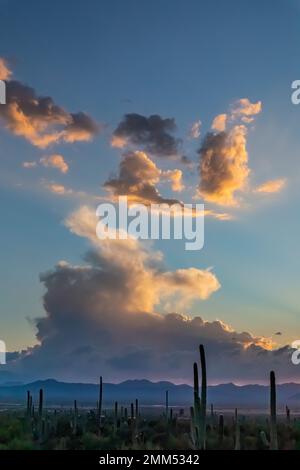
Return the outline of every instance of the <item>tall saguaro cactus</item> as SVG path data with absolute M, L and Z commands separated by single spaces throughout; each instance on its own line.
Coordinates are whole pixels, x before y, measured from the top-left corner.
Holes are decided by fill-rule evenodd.
M 169 416 L 169 393 L 167 389 L 165 396 L 165 407 L 166 421 L 168 424 Z
M 204 450 L 206 446 L 206 417 L 207 395 L 207 383 L 206 368 L 205 353 L 203 345 L 200 345 L 199 349 L 200 353 L 201 373 L 201 400 L 199 394 L 199 383 L 198 368 L 197 363 L 194 363 L 193 371 L 194 373 L 194 429 L 194 434 L 197 438 L 195 443 L 197 448 Z
M 286 414 L 287 424 L 290 425 L 290 410 L 288 406 L 286 404 Z
M 43 389 L 40 389 L 39 394 L 39 417 L 42 418 L 43 412 Z
M 240 450 L 240 428 L 239 424 L 238 411 L 236 407 L 235 410 L 235 450 Z
M 197 363 L 194 363 L 193 367 L 194 379 L 194 399 L 193 418 L 194 426 L 195 444 L 196 448 L 199 448 L 200 420 L 201 416 L 201 406 L 199 394 L 199 387 L 198 368 Z
M 27 417 L 30 416 L 31 409 L 30 408 L 30 391 L 27 391 Z
M 114 414 L 114 430 L 116 433 L 118 426 L 118 403 L 119 402 L 115 401 Z
M 139 420 L 139 402 L 137 398 L 135 401 L 135 413 L 136 421 L 135 419 L 136 432 L 138 432 Z
M 98 407 L 98 426 L 99 434 L 101 433 L 102 417 L 102 411 L 103 393 L 103 385 L 102 376 L 100 376 L 99 396 Z
M 73 434 L 76 435 L 77 433 L 78 419 L 78 415 L 77 400 L 74 400 L 74 415 L 73 430 Z
M 39 441 L 42 442 L 44 433 L 43 416 L 43 404 L 44 398 L 43 389 L 40 389 L 39 394 L 39 402 L 38 415 L 39 425 L 38 427 Z
M 207 384 L 206 367 L 206 363 L 204 347 L 202 344 L 199 347 L 200 356 L 201 370 L 201 375 L 202 379 L 201 384 L 201 427 L 200 434 L 201 442 L 200 444 L 202 449 L 204 450 L 206 446 L 206 418 L 207 396 Z
M 274 371 L 270 371 L 270 415 L 271 413 L 270 422 L 270 446 L 271 450 L 278 450 L 277 428 L 276 421 L 277 421 L 276 416 L 276 384 L 275 375 Z
M 224 436 L 224 417 L 225 416 L 221 415 L 219 417 L 219 427 L 218 431 L 219 437 L 219 448 L 222 449 Z

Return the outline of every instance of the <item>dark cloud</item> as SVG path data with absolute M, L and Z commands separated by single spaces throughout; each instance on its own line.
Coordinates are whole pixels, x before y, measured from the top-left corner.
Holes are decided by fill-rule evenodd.
M 83 112 L 75 113 L 70 113 L 60 106 L 55 103 L 51 97 L 45 96 L 38 96 L 33 88 L 27 86 L 18 81 L 7 81 L 6 91 L 7 97 L 7 105 L 0 107 L 0 119 L 6 128 L 15 135 L 24 137 L 32 144 L 40 148 L 45 148 L 52 144 L 62 142 L 90 141 L 99 131 L 101 127 L 89 116 Z
M 179 153 L 180 140 L 175 138 L 173 134 L 176 129 L 175 120 L 170 118 L 163 119 L 160 115 L 152 115 L 147 117 L 134 113 L 126 114 L 126 115 L 115 130 L 113 134 L 112 145 L 116 147 L 122 148 L 129 144 L 141 147 L 151 154 L 161 157 L 173 157 L 178 155 Z

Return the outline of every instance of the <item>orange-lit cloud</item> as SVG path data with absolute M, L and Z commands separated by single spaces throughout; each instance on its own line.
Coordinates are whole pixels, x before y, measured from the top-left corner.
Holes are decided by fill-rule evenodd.
M 112 136 L 111 141 L 111 146 L 115 148 L 123 148 L 127 145 L 127 141 L 126 138 L 124 138 L 116 136 Z
M 66 188 L 64 185 L 55 183 L 46 183 L 45 186 L 48 190 L 55 194 L 60 195 L 60 196 L 69 195 L 73 194 L 73 190 L 69 188 Z
M 60 142 L 64 142 L 71 143 L 79 141 L 90 141 L 99 132 L 100 128 L 99 124 L 88 115 L 82 112 L 74 113 L 70 113 L 55 103 L 51 97 L 37 95 L 34 89 L 27 86 L 18 81 L 8 80 L 6 86 L 6 105 L 0 108 L 0 122 L 11 132 L 15 135 L 23 137 L 32 144 L 40 148 L 45 148 L 53 144 Z M 2 59 L 0 63 L 0 73 L 8 79 L 10 74 Z
M 227 118 L 227 114 L 223 113 L 225 114 L 220 114 L 215 117 L 212 124 L 212 129 L 215 131 L 221 132 L 225 131 L 226 127 Z
M 182 180 L 183 175 L 182 171 L 178 169 L 173 169 L 175 170 L 170 170 L 162 171 L 161 174 L 163 179 L 165 179 L 171 183 L 171 187 L 174 192 L 179 192 L 183 191 L 184 187 Z
M 49 167 L 57 169 L 62 173 L 67 173 L 69 168 L 69 167 L 63 156 L 59 154 L 53 154 L 51 155 L 42 157 L 40 160 L 41 164 L 46 167 Z
M 137 293 L 135 300 L 127 301 L 125 308 L 137 311 L 153 311 L 155 305 L 168 303 L 173 297 L 183 306 L 187 306 L 193 301 L 199 299 L 205 300 L 221 287 L 215 275 L 209 270 L 202 270 L 197 268 L 179 269 L 173 272 L 161 271 L 152 266 L 153 262 L 161 260 L 161 253 L 154 253 L 147 251 L 139 241 L 130 237 L 126 240 L 113 240 L 107 239 L 99 241 L 96 235 L 96 228 L 98 220 L 93 210 L 86 206 L 82 206 L 79 210 L 74 211 L 66 220 L 66 226 L 75 234 L 89 239 L 105 258 L 106 262 L 114 266 L 123 266 L 130 275 L 129 279 L 134 277 L 131 293 L 135 297 L 133 290 Z
M 241 120 L 245 123 L 249 123 L 253 121 L 254 120 L 254 116 L 258 114 L 262 111 L 262 105 L 261 101 L 259 101 L 255 103 L 251 103 L 249 99 L 247 98 L 242 98 L 235 103 L 232 108 L 231 115 L 231 119 L 236 119 L 241 118 Z
M 248 175 L 250 171 L 248 167 L 248 154 L 246 148 L 246 139 L 247 131 L 244 125 L 236 125 L 229 131 L 215 134 L 211 133 L 206 136 L 199 152 L 200 156 L 200 193 L 205 200 L 211 202 L 222 205 L 233 206 L 237 204 L 235 193 L 242 190 L 246 187 Z
M 184 307 L 197 300 L 204 301 L 220 288 L 220 284 L 215 274 L 205 269 L 193 268 L 168 271 L 164 266 L 161 254 L 148 249 L 135 239 L 119 240 L 99 240 L 95 237 L 97 220 L 94 209 L 83 207 L 69 215 L 65 223 L 72 233 L 90 240 L 93 248 L 86 256 L 84 264 L 75 266 L 65 261 L 59 262 L 54 269 L 40 276 L 45 288 L 43 302 L 46 315 L 36 320 L 38 346 L 20 355 L 19 359 L 8 365 L 11 372 L 35 379 L 52 376 L 58 379 L 91 381 L 99 375 L 99 369 L 107 380 L 138 378 L 192 381 L 192 365 L 195 360 L 199 343 L 205 344 L 210 381 L 252 381 L 267 379 L 269 371 L 276 365 L 276 370 L 283 380 L 293 375 L 294 371 L 289 348 L 274 349 L 270 339 L 245 332 L 239 332 L 221 320 L 206 321 L 199 315 L 193 316 L 173 310 L 159 313 L 158 307 L 164 311 L 176 300 L 176 304 Z
M 110 196 L 113 200 L 121 196 L 127 196 L 129 204 L 141 203 L 146 205 L 157 204 L 166 204 L 170 205 L 179 204 L 181 207 L 183 203 L 177 199 L 163 197 L 160 193 L 157 187 L 161 182 L 170 182 L 171 188 L 174 192 L 180 192 L 185 188 L 182 179 L 182 171 L 177 169 L 171 170 L 161 170 L 150 158 L 145 152 L 136 151 L 124 154 L 119 166 L 119 173 L 105 182 L 104 187 L 108 191 Z M 221 220 L 228 220 L 232 218 L 228 213 L 219 213 L 213 210 L 205 209 L 204 215 Z M 188 210 L 186 213 L 191 214 Z
M 0 80 L 8 80 L 12 74 L 12 72 L 9 68 L 7 63 L 4 59 L 0 57 Z
M 254 192 L 267 194 L 280 192 L 286 185 L 287 181 L 283 178 L 280 179 L 270 180 L 269 180 L 265 182 L 256 188 L 255 188 Z
M 159 169 L 146 153 L 141 151 L 127 152 L 121 160 L 119 168 L 119 173 L 116 177 L 112 177 L 105 182 L 104 186 L 114 197 L 123 196 L 127 196 L 129 200 L 134 203 L 143 203 L 148 205 L 152 203 L 165 203 L 172 204 L 178 202 L 176 199 L 165 198 L 161 196 L 157 188 L 157 184 L 162 180 L 169 180 L 174 191 L 179 191 L 183 189 L 182 178 L 182 171 L 177 169 L 166 171 Z
M 206 135 L 199 151 L 200 161 L 199 169 L 200 173 L 200 178 L 199 193 L 206 201 L 225 206 L 236 206 L 238 203 L 237 195 L 247 189 L 248 185 L 248 178 L 250 171 L 248 164 L 248 154 L 246 146 L 247 142 L 247 129 L 246 124 L 252 122 L 255 116 L 261 112 L 262 106 L 261 102 L 251 103 L 248 98 L 242 98 L 233 104 L 228 114 L 218 114 L 213 121 L 212 126 L 213 131 Z

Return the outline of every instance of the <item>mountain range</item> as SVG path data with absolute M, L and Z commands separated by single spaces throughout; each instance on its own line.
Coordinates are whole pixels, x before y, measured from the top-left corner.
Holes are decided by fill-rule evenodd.
M 190 406 L 193 401 L 193 388 L 187 384 L 176 385 L 170 382 L 153 382 L 146 380 L 129 380 L 118 384 L 104 383 L 103 390 L 104 406 L 110 407 L 116 401 L 127 406 L 137 398 L 142 406 L 164 406 L 165 393 L 168 389 L 170 406 Z M 25 404 L 27 389 L 31 392 L 37 401 L 40 388 L 44 390 L 46 405 L 52 406 L 69 405 L 76 399 L 81 406 L 95 406 L 99 392 L 99 385 L 88 383 L 68 383 L 50 379 L 26 384 L 8 384 L 0 386 L 0 405 L 7 404 Z M 262 385 L 248 385 L 238 386 L 232 383 L 208 386 L 208 404 L 213 403 L 215 407 L 232 408 L 232 407 L 258 409 L 267 409 L 269 401 L 269 387 Z M 278 405 L 283 407 L 287 404 L 300 409 L 300 384 L 294 383 L 285 383 L 277 386 L 277 397 Z

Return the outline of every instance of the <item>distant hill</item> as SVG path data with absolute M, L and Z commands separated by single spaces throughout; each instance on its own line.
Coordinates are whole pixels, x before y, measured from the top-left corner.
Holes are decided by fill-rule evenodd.
M 170 406 L 189 406 L 193 400 L 193 390 L 191 386 L 185 384 L 179 385 L 168 382 L 153 382 L 146 380 L 130 380 L 118 384 L 104 383 L 104 406 L 111 406 L 115 400 L 126 406 L 138 398 L 142 406 L 159 405 L 164 405 L 166 389 L 169 393 Z M 97 384 L 61 382 L 51 379 L 24 384 L 0 386 L 0 404 L 9 403 L 21 404 L 25 402 L 27 389 L 31 392 L 36 400 L 40 388 L 44 388 L 46 404 L 58 406 L 72 404 L 75 398 L 81 406 L 90 405 L 95 405 L 98 398 L 99 388 Z M 229 383 L 208 387 L 208 403 L 212 403 L 217 407 L 230 408 L 234 407 L 245 408 L 267 408 L 269 401 L 269 387 L 260 385 L 251 385 L 239 386 Z M 300 384 L 288 383 L 277 386 L 278 405 L 283 406 L 287 404 L 300 408 Z

